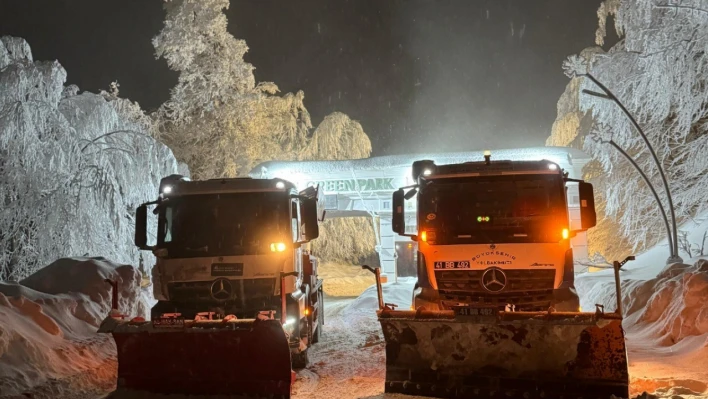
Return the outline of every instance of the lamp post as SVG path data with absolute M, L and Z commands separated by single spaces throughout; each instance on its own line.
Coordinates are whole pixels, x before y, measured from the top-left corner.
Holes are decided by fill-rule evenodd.
M 588 78 L 604 92 L 604 94 L 586 90 L 581 91 L 585 94 L 608 100 L 612 100 L 624 113 L 641 136 L 647 147 L 656 165 L 662 180 L 668 203 L 671 217 L 672 229 L 670 232 L 672 238 L 669 243 L 671 249 L 669 258 L 666 263 L 673 263 L 684 262 L 678 253 L 678 249 L 677 226 L 673 201 L 668 182 L 662 166 L 652 146 L 643 130 L 639 125 L 636 120 L 617 97 L 605 86 L 600 82 L 589 72 L 584 73 L 577 73 L 577 76 L 584 76 Z M 638 166 L 621 148 L 620 150 L 632 163 L 642 175 L 645 179 L 654 193 L 657 201 L 663 211 L 662 204 L 645 174 L 641 172 Z M 615 148 L 620 148 L 615 145 Z
M 667 260 L 667 264 L 672 263 L 676 257 L 674 250 L 672 232 L 670 228 L 666 212 L 656 190 L 646 174 L 644 172 L 629 154 L 625 151 L 616 143 L 612 140 L 603 140 L 598 136 L 594 136 L 590 138 L 599 143 L 612 145 L 616 150 L 628 160 L 641 176 L 651 191 L 658 205 L 664 222 L 667 235 L 667 238 L 670 250 L 670 256 Z

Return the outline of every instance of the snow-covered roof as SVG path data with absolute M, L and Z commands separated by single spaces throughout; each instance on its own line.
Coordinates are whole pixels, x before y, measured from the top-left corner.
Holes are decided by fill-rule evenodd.
M 308 175 L 314 175 L 355 170 L 381 170 L 410 167 L 414 161 L 426 159 L 431 160 L 438 164 L 449 164 L 483 160 L 483 150 L 477 151 L 438 153 L 407 154 L 383 156 L 352 160 L 320 161 L 270 161 L 259 164 L 248 174 L 252 177 L 257 178 L 268 177 L 283 171 Z M 581 166 L 588 162 L 590 157 L 582 151 L 567 147 L 527 147 L 529 148 L 499 149 L 491 151 L 492 160 L 539 160 L 546 159 L 563 165 Z

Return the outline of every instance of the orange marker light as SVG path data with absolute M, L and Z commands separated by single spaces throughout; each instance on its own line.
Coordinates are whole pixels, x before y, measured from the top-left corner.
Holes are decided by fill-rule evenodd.
M 304 311 L 304 313 L 307 317 L 308 315 L 309 317 L 310 311 L 307 307 Z
M 426 231 L 422 231 L 421 235 L 420 236 L 421 240 L 424 242 L 428 241 L 427 240 L 427 233 Z
M 568 239 L 569 235 L 569 231 L 567 228 L 562 230 L 562 238 L 564 239 Z

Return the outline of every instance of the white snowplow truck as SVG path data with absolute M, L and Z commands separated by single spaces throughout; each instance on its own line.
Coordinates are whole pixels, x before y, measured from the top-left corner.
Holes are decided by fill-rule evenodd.
M 386 392 L 438 397 L 571 398 L 628 397 L 628 367 L 620 312 L 606 313 L 601 305 L 592 313 L 582 313 L 574 286 L 573 257 L 569 239 L 578 233 L 570 229 L 566 184 L 578 184 L 582 232 L 596 224 L 592 185 L 583 181 L 569 179 L 557 164 L 549 161 L 492 161 L 489 152 L 482 161 L 437 166 L 433 161 L 415 161 L 412 168 L 415 185 L 400 189 L 393 194 L 393 230 L 418 242 L 417 283 L 414 290 L 412 310 L 398 310 L 381 299 L 378 314 L 386 342 Z M 405 226 L 405 200 L 417 198 L 417 234 L 407 234 Z
M 150 322 L 137 318 L 129 320 L 115 310 L 104 322 L 99 331 L 112 333 L 118 349 L 118 389 L 168 394 L 217 395 L 261 395 L 269 397 L 289 398 L 294 376 L 292 369 L 305 367 L 307 363 L 307 348 L 318 341 L 322 329 L 324 313 L 322 283 L 317 274 L 317 260 L 307 250 L 308 243 L 319 236 L 318 224 L 324 217 L 322 198 L 316 187 L 298 193 L 293 184 L 285 180 L 240 178 L 193 181 L 179 175 L 172 175 L 161 180 L 159 199 L 137 207 L 135 243 L 141 250 L 152 250 L 158 260 L 153 270 L 154 294 L 158 302 L 152 309 Z M 147 215 L 149 206 L 157 216 L 156 241 L 153 246 L 147 243 Z

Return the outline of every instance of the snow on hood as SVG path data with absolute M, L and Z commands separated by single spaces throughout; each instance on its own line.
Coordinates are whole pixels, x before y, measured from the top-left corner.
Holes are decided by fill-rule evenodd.
M 137 315 L 147 310 L 140 300 L 140 273 L 130 265 L 119 265 L 103 258 L 66 258 L 58 260 L 18 283 L 0 283 L 0 391 L 4 395 L 18 395 L 50 381 L 65 378 L 79 378 L 78 384 L 89 386 L 114 382 L 114 367 L 107 367 L 108 363 L 115 362 L 115 347 L 109 335 L 97 334 L 97 327 L 111 309 L 111 286 L 103 280 L 107 278 L 118 280 L 120 310 Z

